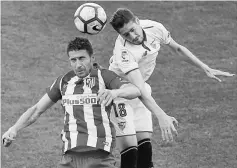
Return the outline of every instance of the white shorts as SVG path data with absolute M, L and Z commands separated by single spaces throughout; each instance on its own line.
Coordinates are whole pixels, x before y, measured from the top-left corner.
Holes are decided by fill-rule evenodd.
M 111 120 L 115 126 L 116 132 L 116 136 L 119 137 L 119 136 L 134 135 L 138 132 L 153 132 L 152 119 L 152 115 L 151 113 L 138 98 L 130 100 L 119 98 L 114 100 L 114 105 L 111 112 Z M 146 83 L 146 88 L 151 94 L 151 90 L 150 85 Z

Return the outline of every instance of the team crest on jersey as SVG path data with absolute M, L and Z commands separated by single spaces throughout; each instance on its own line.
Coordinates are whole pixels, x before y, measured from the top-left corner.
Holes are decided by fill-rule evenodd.
M 119 122 L 118 125 L 119 128 L 123 131 L 126 126 L 126 122 Z
M 91 88 L 95 86 L 95 77 L 90 77 L 85 79 L 85 83 L 87 87 Z

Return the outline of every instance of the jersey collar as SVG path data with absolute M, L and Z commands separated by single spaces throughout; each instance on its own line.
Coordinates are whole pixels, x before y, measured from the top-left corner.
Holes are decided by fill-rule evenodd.
M 143 34 L 143 39 L 142 43 L 145 43 L 143 42 L 147 41 L 147 37 L 145 32 L 142 28 Z
M 143 29 L 143 38 L 144 36 L 142 43 L 141 42 L 142 47 L 149 51 L 151 51 L 149 47 L 146 46 L 144 42 L 148 41 L 147 40 L 147 37 L 145 31 Z

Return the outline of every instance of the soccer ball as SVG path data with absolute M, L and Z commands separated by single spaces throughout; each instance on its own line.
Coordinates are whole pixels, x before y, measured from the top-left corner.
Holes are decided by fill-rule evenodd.
M 79 6 L 74 15 L 74 22 L 76 27 L 80 32 L 85 33 L 92 35 L 97 34 L 104 28 L 106 24 L 107 18 L 106 14 L 103 8 L 99 5 L 95 3 L 86 3 L 80 6 Z

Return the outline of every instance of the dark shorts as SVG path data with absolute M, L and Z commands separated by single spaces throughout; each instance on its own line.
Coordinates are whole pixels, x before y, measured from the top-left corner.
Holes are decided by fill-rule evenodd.
M 107 152 L 102 150 L 95 150 L 93 151 L 81 152 L 67 151 L 62 157 L 60 162 L 58 166 L 58 168 L 115 168 L 116 160 L 113 154 Z

